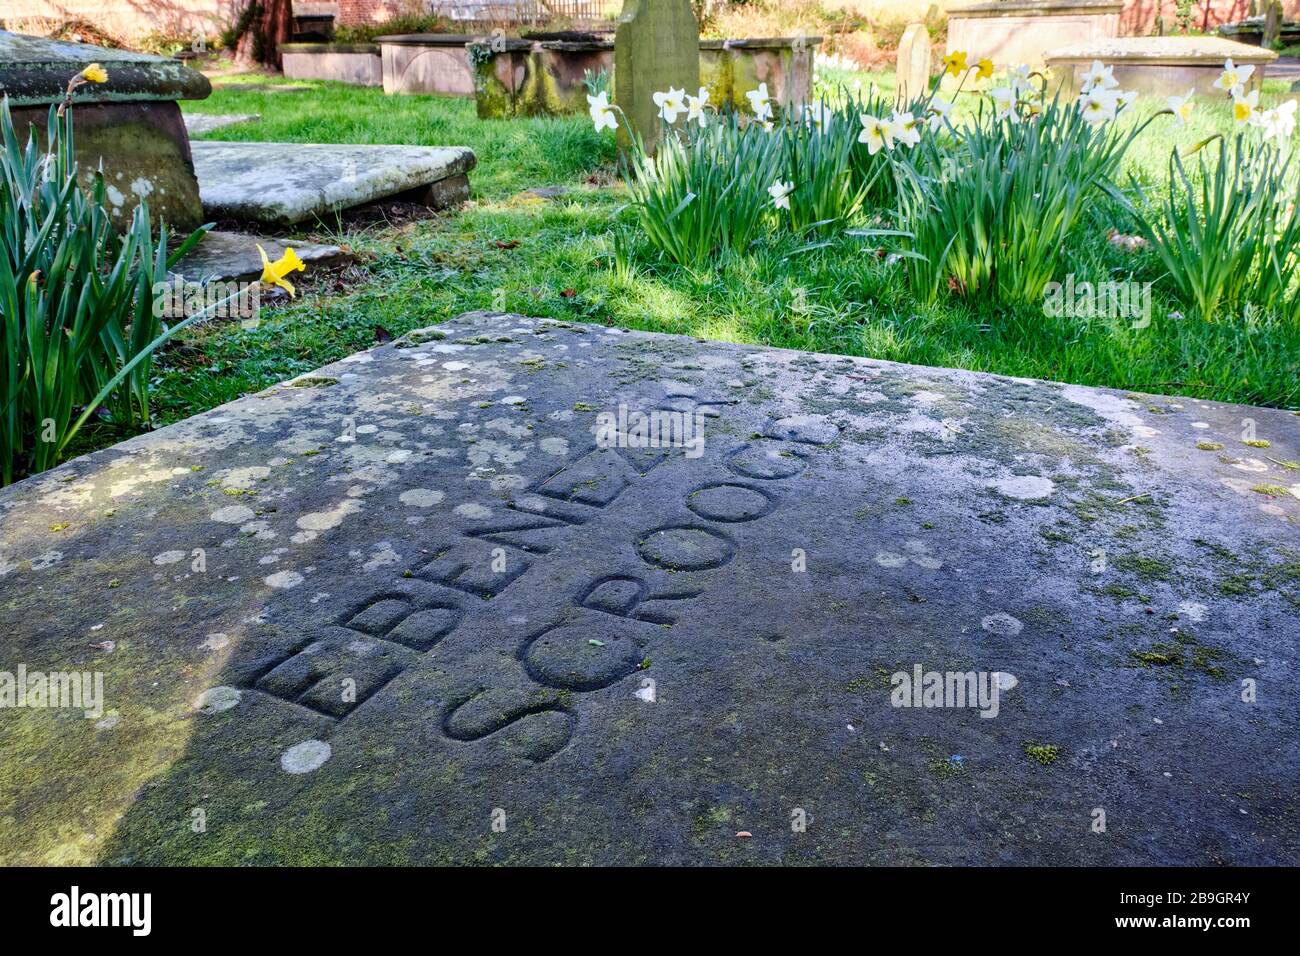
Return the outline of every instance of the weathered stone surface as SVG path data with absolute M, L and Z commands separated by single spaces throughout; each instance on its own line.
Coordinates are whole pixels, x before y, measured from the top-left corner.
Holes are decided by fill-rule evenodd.
M 86 83 L 76 90 L 77 103 L 112 103 L 169 101 L 206 98 L 212 88 L 207 78 L 174 59 L 84 44 L 27 36 L 0 30 L 0 86 L 10 98 L 11 106 L 48 105 L 62 100 L 69 81 L 87 65 L 98 62 L 108 72 L 108 80 L 105 84 Z
M 294 223 L 412 190 L 424 189 L 443 180 L 458 177 L 472 169 L 476 160 L 472 150 L 462 147 L 426 147 L 383 145 L 328 145 L 285 143 L 233 143 L 207 141 L 191 144 L 204 207 L 208 217 L 250 220 L 271 223 Z
M 1113 67 L 1114 77 L 1121 87 L 1154 96 L 1183 95 L 1189 88 L 1202 95 L 1224 96 L 1212 85 L 1222 72 L 1225 59 L 1232 58 L 1238 65 L 1253 65 L 1255 70 L 1246 86 L 1251 89 L 1259 89 L 1269 64 L 1279 57 L 1274 51 L 1217 37 L 1168 36 L 1164 37 L 1126 37 L 1086 43 L 1076 43 L 1050 50 L 1046 54 L 1047 65 L 1064 81 L 1068 90 L 1078 91 L 1082 77 L 1095 59 Z
M 259 243 L 272 260 L 278 259 L 289 246 L 309 268 L 338 265 L 349 260 L 351 256 L 337 245 L 281 240 L 249 234 L 216 230 L 208 232 L 194 249 L 173 268 L 173 273 L 189 281 L 197 282 L 206 279 L 222 281 L 255 278 L 262 274 L 263 264 L 257 247 Z
M 326 80 L 365 86 L 382 86 L 383 73 L 380 47 L 376 44 L 296 43 L 281 45 L 283 75 L 288 79 Z
M 737 39 L 700 41 L 700 83 L 709 90 L 709 103 L 719 106 L 729 106 L 745 114 L 752 109 L 747 94 L 765 84 L 776 109 L 798 111 L 812 99 L 814 53 L 822 41 L 820 36 L 797 37 Z
M 907 26 L 899 43 L 896 62 L 896 74 L 901 102 L 907 103 L 926 94 L 930 83 L 931 65 L 931 52 L 929 32 L 923 23 L 912 23 Z
M 650 148 L 657 142 L 661 123 L 653 97 L 655 92 L 676 88 L 692 93 L 698 88 L 700 78 L 699 27 L 689 0 L 626 0 L 619 18 L 615 40 L 614 99 L 633 128 Z M 620 144 L 628 144 L 628 131 L 622 123 L 619 129 Z
M 1295 863 L 1300 846 L 1296 825 L 1300 478 L 1280 462 L 1300 460 L 1300 420 L 1288 412 L 1151 396 L 480 313 L 467 315 L 0 491 L 0 670 L 98 670 L 106 674 L 104 716 L 33 708 L 4 712 L 0 730 L 0 861 L 27 862 L 240 863 L 518 862 L 541 863 Z M 998 673 L 999 710 L 891 707 L 890 675 L 914 669 Z M 700 414 L 704 443 L 670 448 L 597 447 L 599 416 L 621 408 Z M 197 806 L 206 808 L 206 834 L 186 825 Z M 1242 680 L 1259 683 L 1255 703 L 1242 701 Z M 1106 833 L 1091 832 L 1096 807 L 1106 810 Z
M 191 135 L 201 135 L 230 126 L 248 122 L 255 122 L 260 120 L 260 114 L 220 114 L 188 113 L 183 116 L 186 131 Z
M 948 12 L 947 52 L 966 51 L 973 60 L 986 57 L 999 65 L 1042 64 L 1047 50 L 1072 42 L 1094 42 L 1118 36 L 1122 2 L 1118 0 L 977 0 L 949 5 Z
M 468 35 L 430 34 L 405 34 L 378 37 L 382 60 L 382 79 L 385 92 L 389 94 L 406 93 L 471 96 L 475 93 L 474 74 L 465 47 L 476 39 Z
M 108 211 L 117 227 L 129 225 L 136 207 L 144 200 L 154 224 L 165 221 L 173 230 L 188 231 L 204 222 L 187 133 L 179 107 L 175 102 L 89 103 L 73 107 L 74 143 L 79 177 L 82 187 L 90 190 L 97 170 L 103 168 Z M 24 143 L 29 132 L 35 132 L 38 142 L 45 145 L 49 106 L 31 106 L 11 109 L 15 125 Z

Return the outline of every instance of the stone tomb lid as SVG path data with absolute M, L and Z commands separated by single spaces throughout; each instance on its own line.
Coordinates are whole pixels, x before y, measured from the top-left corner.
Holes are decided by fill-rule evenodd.
M 967 18 L 1020 17 L 1039 15 L 1057 16 L 1073 14 L 1091 15 L 1120 12 L 1125 4 L 1121 0 L 975 0 L 975 2 L 962 2 L 950 4 L 948 8 L 949 15 Z
M 1300 853 L 1291 801 L 1300 770 L 1298 474 L 1272 461 L 1300 460 L 1300 419 L 1285 411 L 1235 406 L 493 314 L 472 313 L 0 490 L 0 625 L 4 670 L 103 671 L 105 710 L 7 709 L 0 731 L 6 762 L 25 771 L 0 777 L 2 863 L 560 863 L 1291 864 Z M 996 718 L 969 707 L 891 707 L 893 673 L 975 672 L 1000 689 Z M 641 435 L 634 413 L 676 412 L 675 447 L 617 440 L 621 405 L 625 436 Z M 181 817 L 199 800 L 220 831 L 197 839 Z M 1103 838 L 1088 833 L 1094 807 L 1113 808 Z M 1269 689 L 1250 705 L 1239 698 L 1244 677 Z M 1243 445 L 1243 418 L 1270 450 Z M 507 832 L 493 833 L 488 815 L 503 807 Z
M 211 94 L 211 84 L 203 74 L 174 59 L 91 45 L 29 36 L 0 30 L 0 89 L 7 93 L 13 106 L 30 106 L 56 103 L 61 100 L 70 79 L 91 63 L 99 62 L 109 74 L 105 84 L 86 83 L 75 92 L 75 103 L 170 101 L 205 98 Z
M 211 217 L 289 224 L 360 205 L 466 173 L 476 164 L 475 153 L 466 147 L 431 147 L 392 145 L 349 145 L 249 142 L 194 141 L 191 148 L 205 214 Z
M 1235 62 L 1262 64 L 1277 60 L 1278 54 L 1274 51 L 1220 37 L 1200 36 L 1168 36 L 1164 37 L 1123 37 L 1104 39 L 1068 45 L 1047 51 L 1044 56 L 1047 61 L 1089 61 L 1096 59 L 1108 63 L 1119 62 L 1176 65 L 1192 65 L 1219 62 L 1231 57 Z

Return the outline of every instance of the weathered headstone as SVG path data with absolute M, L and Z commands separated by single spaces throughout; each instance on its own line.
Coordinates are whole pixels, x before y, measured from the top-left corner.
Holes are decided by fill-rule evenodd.
M 699 87 L 700 75 L 699 26 L 689 0 L 626 0 L 616 28 L 614 80 L 615 101 L 633 128 L 651 148 L 657 142 L 660 129 L 659 109 L 653 101 L 653 93 L 675 88 L 694 94 Z M 624 146 L 628 141 L 627 131 L 621 123 L 619 135 Z
M 929 32 L 925 25 L 920 23 L 911 23 L 906 28 L 898 46 L 896 68 L 899 101 L 904 105 L 926 94 L 930 83 L 931 67 L 931 46 Z
M 1294 864 L 1300 845 L 1289 798 L 1300 775 L 1300 664 L 1293 650 L 1300 617 L 1294 529 L 1300 518 L 1300 419 L 1287 412 L 1089 388 L 495 314 L 471 313 L 0 490 L 0 673 L 101 673 L 102 699 L 0 711 L 0 784 L 0 863 L 559 863 Z M 979 692 L 898 707 L 894 692 L 919 672 L 975 678 Z M 1105 836 L 1089 834 L 1095 807 L 1113 810 Z M 186 825 L 193 807 L 207 808 L 206 836 Z M 1243 418 L 1270 450 L 1243 445 Z
M 99 62 L 109 75 L 105 84 L 87 83 L 75 90 L 73 110 L 76 157 L 82 182 L 87 186 L 102 163 L 111 216 L 119 225 L 128 223 L 141 198 L 146 200 L 152 219 L 164 219 L 173 228 L 187 230 L 204 221 L 187 134 L 177 100 L 206 98 L 212 90 L 207 78 L 176 60 L 84 44 L 45 39 L 0 31 L 0 91 L 8 96 L 15 124 L 23 141 L 31 127 L 44 131 L 49 107 L 62 101 L 68 81 L 91 63 Z

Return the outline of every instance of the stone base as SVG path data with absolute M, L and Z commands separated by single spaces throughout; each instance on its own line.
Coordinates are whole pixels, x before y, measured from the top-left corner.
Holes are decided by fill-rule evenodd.
M 1070 96 L 1079 91 L 1082 76 L 1096 59 L 1111 67 L 1120 88 L 1151 96 L 1183 95 L 1189 90 L 1212 97 L 1225 97 L 1224 92 L 1212 86 L 1222 72 L 1225 59 L 1232 58 L 1237 65 L 1252 65 L 1256 67 L 1248 86 L 1259 89 L 1267 65 L 1278 57 L 1274 52 L 1250 45 L 1213 37 L 1175 37 L 1118 38 L 1092 43 L 1073 44 L 1047 52 L 1047 63 Z
M 75 150 L 81 184 L 88 189 L 102 163 L 110 215 L 119 228 L 128 225 L 141 198 L 146 201 L 152 223 L 166 222 L 173 231 L 188 232 L 205 221 L 186 127 L 176 102 L 112 103 L 90 103 L 73 106 Z M 14 107 L 11 112 L 21 140 L 25 142 L 29 123 L 38 133 L 38 141 L 43 143 L 48 113 L 48 106 Z
M 416 189 L 427 189 L 447 180 L 463 180 L 477 160 L 469 148 L 371 145 L 326 145 L 283 143 L 231 143 L 207 141 L 192 144 L 205 213 L 211 218 L 246 220 L 289 225 Z M 452 196 L 463 187 L 453 184 L 444 188 Z
M 378 46 L 371 44 L 286 44 L 281 47 L 283 75 L 289 79 L 324 80 L 364 86 L 382 86 L 382 64 Z
M 729 106 L 746 114 L 752 109 L 746 95 L 766 82 L 769 95 L 774 104 L 784 110 L 798 110 L 811 100 L 814 56 L 822 37 L 700 41 L 700 83 L 709 90 L 711 104 L 722 107 Z

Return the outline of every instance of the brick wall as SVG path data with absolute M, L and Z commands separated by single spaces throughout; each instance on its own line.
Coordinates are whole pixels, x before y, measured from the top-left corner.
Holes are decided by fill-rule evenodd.
M 429 3 L 410 0 L 338 0 L 338 13 L 336 19 L 336 26 L 353 26 L 382 24 L 402 15 L 413 13 L 427 13 L 431 7 Z

